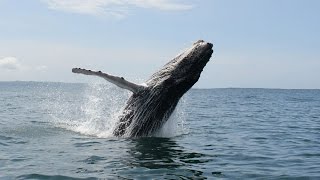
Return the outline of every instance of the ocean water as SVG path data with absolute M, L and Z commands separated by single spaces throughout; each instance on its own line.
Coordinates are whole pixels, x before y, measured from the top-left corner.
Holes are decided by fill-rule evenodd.
M 241 89 L 192 89 L 184 96 L 170 120 L 159 132 L 152 137 L 136 138 L 117 138 L 112 136 L 112 129 L 130 93 L 105 83 L 81 84 L 25 82 L 0 82 L 0 179 L 97 179 L 101 178 L 112 179 L 289 179 L 320 179 L 320 90 Z

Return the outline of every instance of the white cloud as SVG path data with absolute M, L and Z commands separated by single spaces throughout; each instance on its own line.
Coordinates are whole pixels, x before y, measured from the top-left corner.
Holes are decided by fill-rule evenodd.
M 44 65 L 39 66 L 35 67 L 35 70 L 39 71 L 44 72 L 48 69 L 48 67 Z
M 11 70 L 9 71 L 15 70 L 24 71 L 36 71 L 45 72 L 48 68 L 48 67 L 44 65 L 32 66 L 24 65 L 20 63 L 16 57 L 3 57 L 5 58 L 0 58 L 0 69 Z
M 41 0 L 47 4 L 50 9 L 58 10 L 62 11 L 82 14 L 95 15 L 104 15 L 121 18 L 125 17 L 128 13 L 130 8 L 134 7 L 145 8 L 149 8 L 161 10 L 166 11 L 173 11 L 188 10 L 193 7 L 190 5 L 175 2 L 172 0 Z
M 172 11 L 173 10 L 188 10 L 192 8 L 192 5 L 183 4 L 179 3 L 176 3 L 171 0 L 131 0 L 133 1 L 128 0 L 127 3 L 130 4 L 134 5 L 138 7 L 149 8 L 154 8 L 156 9 L 168 11 L 168 10 Z
M 22 68 L 22 65 L 18 62 L 17 58 L 13 57 L 3 57 L 5 58 L 1 58 L 0 61 L 0 68 L 10 70 L 18 70 Z

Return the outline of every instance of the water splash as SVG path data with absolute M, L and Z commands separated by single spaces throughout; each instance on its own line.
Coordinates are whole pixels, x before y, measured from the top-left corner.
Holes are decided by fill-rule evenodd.
M 84 96 L 84 103 L 81 107 L 81 112 L 83 112 L 83 117 L 81 117 L 81 123 L 73 129 L 74 131 L 89 135 L 92 135 L 100 137 L 108 137 L 112 136 L 113 127 L 117 121 L 117 117 L 119 116 L 127 98 L 130 96 L 130 93 L 121 89 L 110 86 L 112 85 L 100 84 L 96 83 L 94 84 L 89 84 L 85 91 Z
M 110 84 L 103 84 L 98 81 L 93 83 L 80 85 L 73 87 L 64 87 L 71 84 L 65 84 L 60 87 L 48 91 L 47 97 L 48 101 L 46 101 L 44 106 L 47 110 L 50 117 L 51 123 L 55 126 L 66 129 L 83 134 L 102 138 L 113 137 L 112 133 L 119 116 L 121 114 L 127 100 L 130 96 L 131 92 L 118 88 Z M 187 132 L 185 126 L 185 114 L 183 108 L 186 103 L 185 99 L 182 98 L 176 109 L 169 119 L 155 136 L 166 137 L 178 136 Z
M 185 97 L 182 97 L 179 102 L 176 108 L 168 120 L 163 126 L 155 135 L 155 136 L 160 137 L 171 137 L 178 136 L 184 134 L 188 134 L 188 129 L 186 126 L 186 114 L 184 110 L 187 102 Z

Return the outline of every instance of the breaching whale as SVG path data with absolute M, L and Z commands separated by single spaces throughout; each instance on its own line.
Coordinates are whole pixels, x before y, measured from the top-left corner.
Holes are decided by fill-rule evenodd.
M 139 85 L 128 81 L 123 78 L 107 74 L 100 71 L 95 71 L 78 68 L 73 68 L 71 72 L 83 74 L 99 76 L 121 88 L 129 90 L 133 93 L 128 100 L 124 109 L 113 131 L 114 136 L 136 137 L 143 136 L 150 136 L 162 127 L 162 126 L 169 118 L 181 97 L 197 82 L 203 69 L 211 57 L 213 51 L 212 49 L 213 45 L 202 40 L 198 40 L 188 49 L 163 66 L 164 67 L 155 73 L 144 84 L 146 85 Z

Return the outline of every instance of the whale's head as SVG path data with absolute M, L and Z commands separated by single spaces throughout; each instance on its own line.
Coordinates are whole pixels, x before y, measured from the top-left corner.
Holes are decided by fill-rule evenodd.
M 159 71 L 152 75 L 150 79 L 147 82 L 147 86 L 158 87 L 156 86 L 163 87 L 159 89 L 166 89 L 168 93 L 173 93 L 180 97 L 194 85 L 198 80 L 203 69 L 209 60 L 213 52 L 212 47 L 214 46 L 210 43 L 206 42 L 202 40 L 199 40 L 193 44 L 191 48 L 188 49 L 182 53 L 169 62 Z

